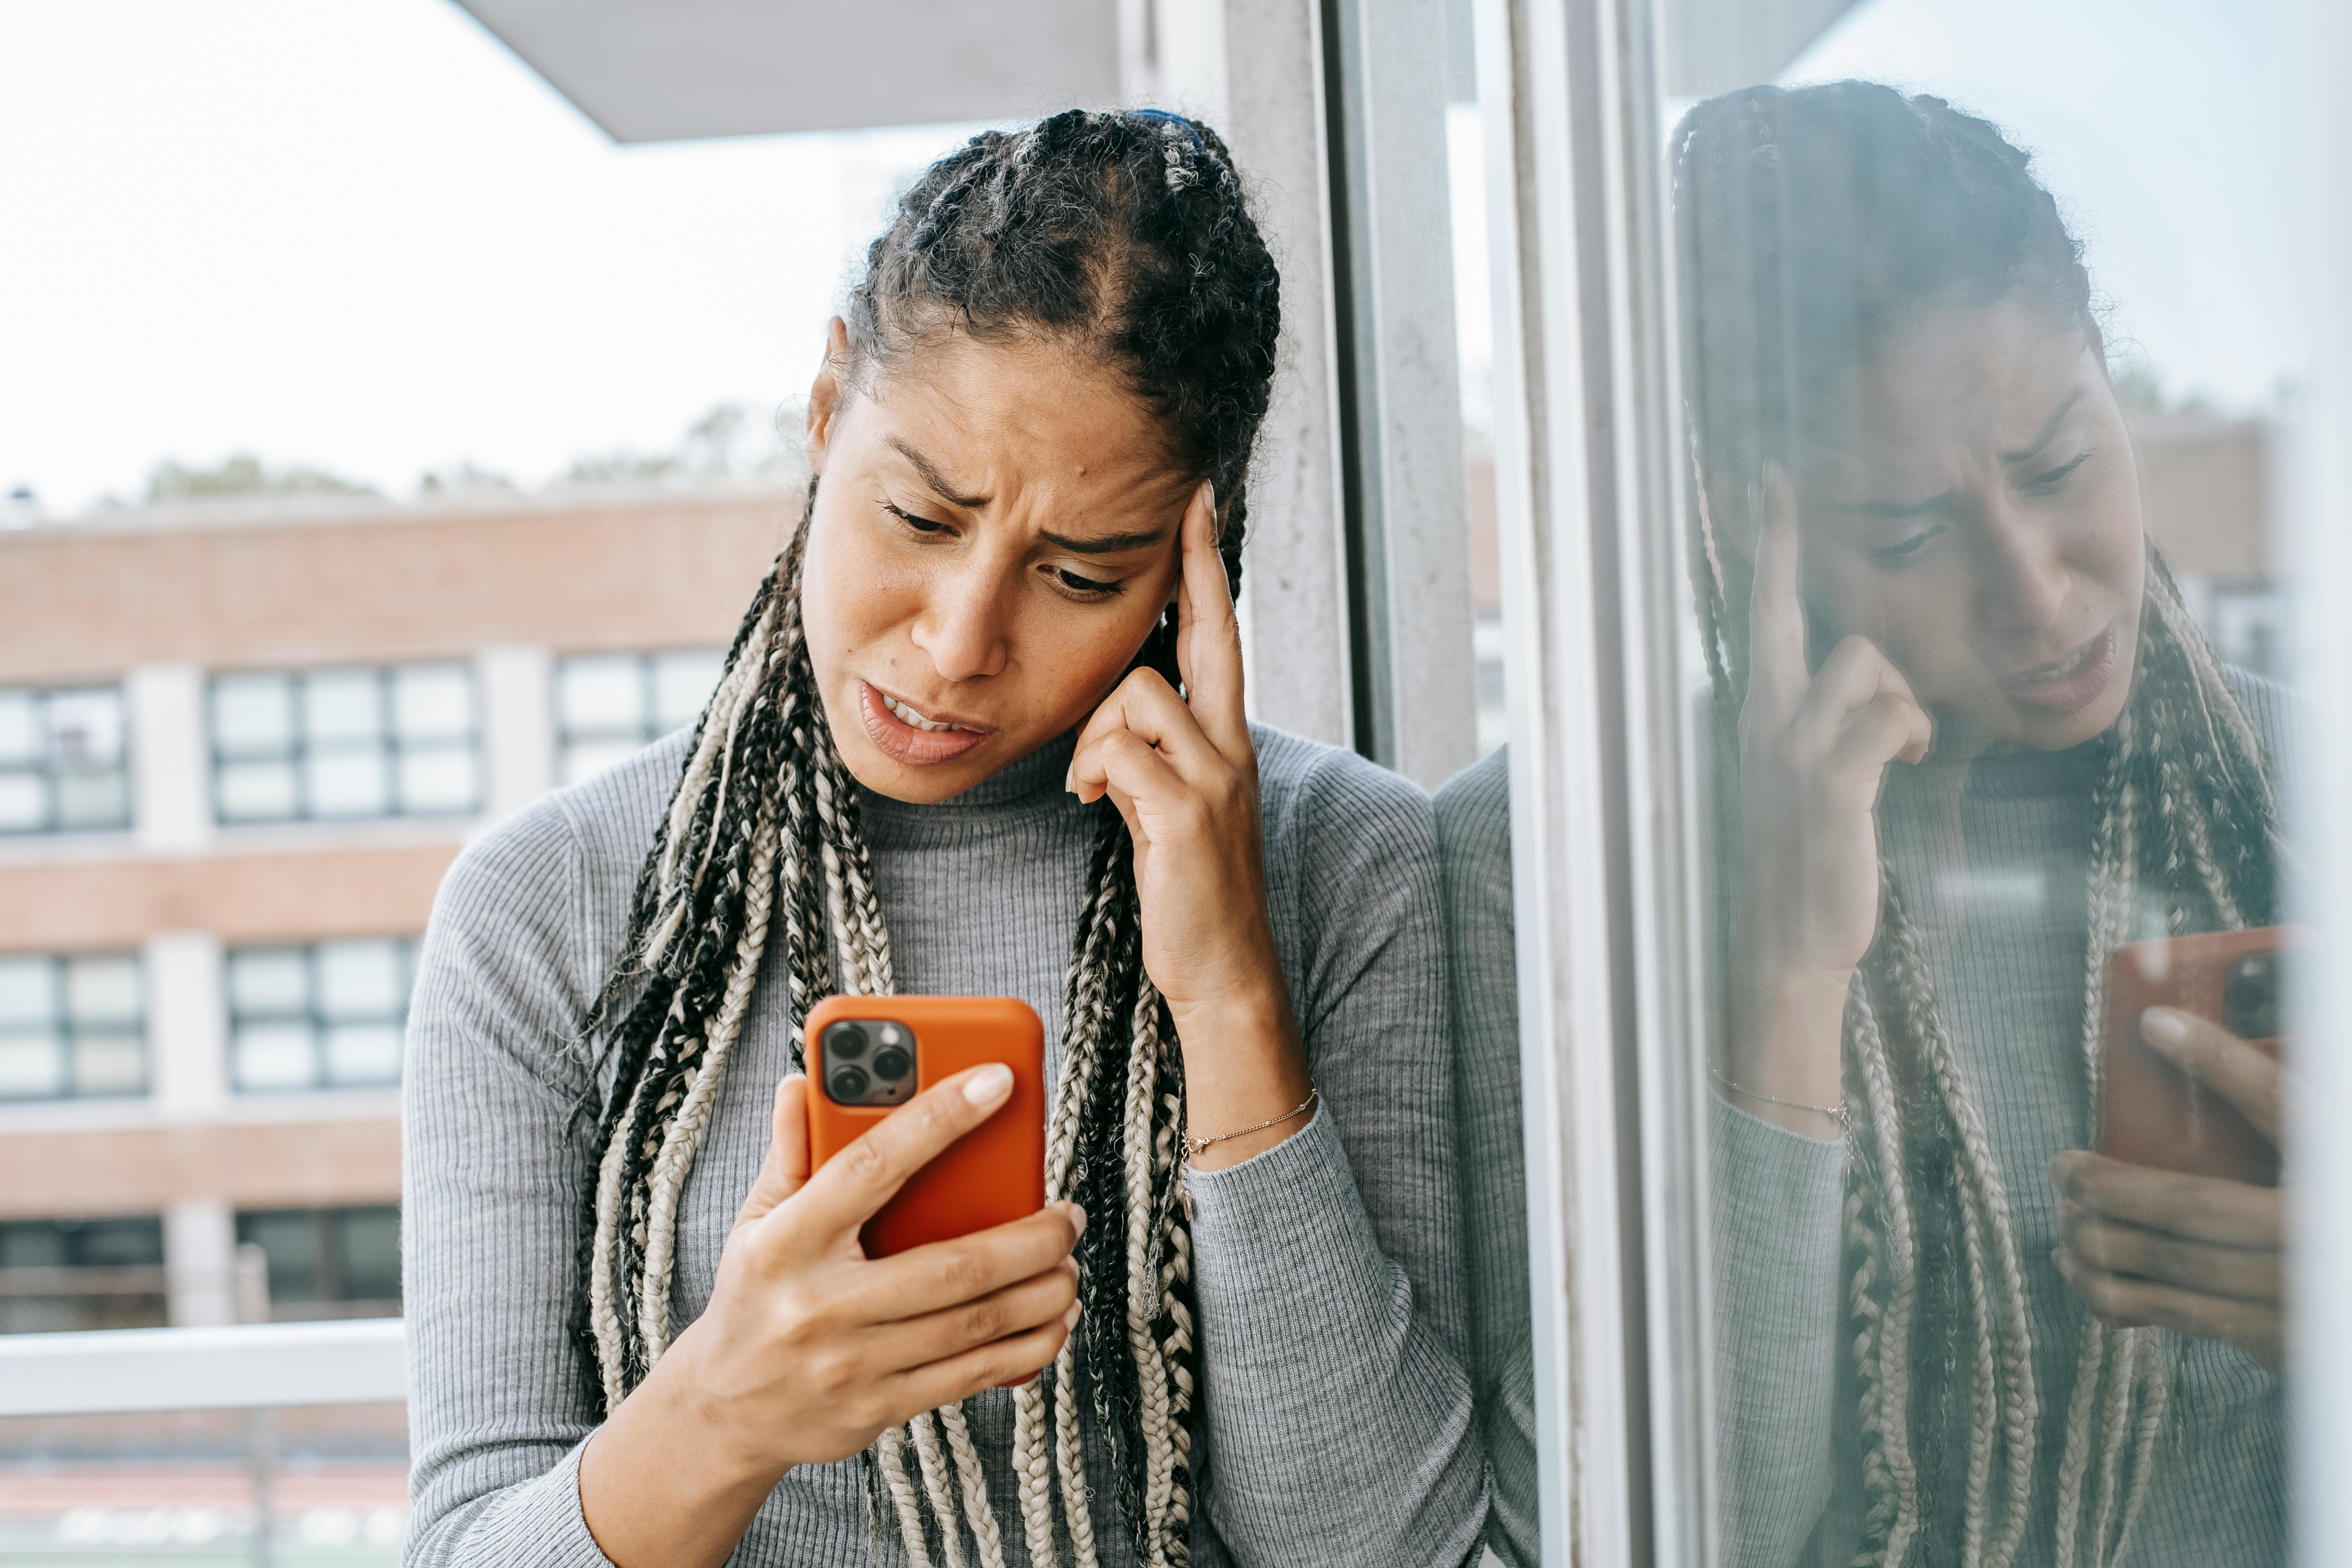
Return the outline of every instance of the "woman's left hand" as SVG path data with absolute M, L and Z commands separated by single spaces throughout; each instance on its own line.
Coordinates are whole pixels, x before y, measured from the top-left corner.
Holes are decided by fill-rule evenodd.
M 1108 795 L 1133 837 L 1145 970 L 1169 1005 L 1183 1044 L 1191 1125 L 1206 1136 L 1280 1115 L 1303 1100 L 1309 1083 L 1267 910 L 1255 752 L 1244 710 L 1241 639 L 1217 541 L 1213 491 L 1205 482 L 1194 494 L 1182 522 L 1177 659 L 1189 700 L 1156 671 L 1139 668 L 1125 678 L 1082 730 L 1069 772 L 1068 787 L 1088 803 Z M 1227 1163 L 1277 1142 L 1304 1124 L 1304 1117 L 1247 1138 L 1219 1142 L 1194 1161 L 1204 1168 Z
M 2151 1169 L 2073 1150 L 2052 1161 L 2051 1176 L 2064 1195 L 2057 1212 L 2063 1246 L 2053 1255 L 2063 1275 L 2095 1314 L 2112 1327 L 2156 1326 L 2236 1346 L 2275 1373 L 2283 1370 L 2285 1352 L 2284 1189 Z M 2280 1139 L 2282 1071 L 2276 1060 L 2206 1020 L 2175 1008 L 2151 1008 L 2142 1017 L 2142 1034 L 2163 1057 L 2236 1107 L 2274 1145 Z

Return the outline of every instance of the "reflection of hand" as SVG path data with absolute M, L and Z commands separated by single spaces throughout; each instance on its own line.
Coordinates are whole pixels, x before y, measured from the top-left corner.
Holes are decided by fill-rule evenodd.
M 2075 1150 L 2054 1158 L 2050 1173 L 2064 1196 L 2057 1210 L 2063 1246 L 2053 1255 L 2068 1281 L 2095 1314 L 2113 1327 L 2158 1326 L 2235 1346 L 2278 1373 L 2284 1357 L 2284 1190 L 2155 1170 Z M 2280 1140 L 2282 1071 L 2276 1060 L 2203 1018 L 2174 1008 L 2149 1008 L 2141 1017 L 2141 1032 L 2153 1049 L 2232 1104 L 2274 1145 Z
M 1805 618 L 1800 597 L 1800 544 L 1793 487 L 1778 466 L 1767 465 L 1750 614 L 1749 688 L 1738 725 L 1745 878 L 1735 957 L 1741 1014 L 1732 1068 L 1748 1088 L 1811 1104 L 1834 1104 L 1839 1098 L 1838 1029 L 1846 987 L 1874 934 L 1879 894 L 1878 841 L 1874 812 L 1887 765 L 1924 759 L 1931 740 L 1931 724 L 1903 675 L 1874 643 L 1857 635 L 1841 641 L 1817 674 L 1808 668 Z M 1786 1027 L 1792 1006 L 1806 1015 L 1801 1026 Z
M 795 1465 L 835 1461 L 859 1452 L 885 1428 L 990 1387 L 1033 1376 L 1057 1353 L 1076 1321 L 1076 1268 L 1069 1255 L 1085 1216 L 1071 1204 L 970 1236 L 869 1260 L 859 1241 L 861 1226 L 933 1157 L 1002 1108 L 1013 1088 L 1009 1071 L 981 1067 L 944 1080 L 879 1122 L 812 1175 L 806 1127 L 807 1079 L 793 1075 L 778 1087 L 768 1156 L 725 1241 L 709 1304 L 598 1432 L 582 1458 L 582 1506 L 593 1536 L 615 1563 L 719 1562 L 726 1557 L 778 1479 Z

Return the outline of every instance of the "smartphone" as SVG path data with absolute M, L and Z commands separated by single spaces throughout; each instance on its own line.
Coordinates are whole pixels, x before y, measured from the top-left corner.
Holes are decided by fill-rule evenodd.
M 824 1164 L 917 1094 L 966 1068 L 1000 1062 L 1013 1071 L 1013 1093 L 1002 1108 L 919 1171 L 862 1228 L 867 1257 L 882 1257 L 1026 1217 L 1045 1206 L 1045 1041 L 1040 1017 L 1024 1002 L 1007 997 L 837 995 L 818 1003 L 805 1022 L 804 1048 L 812 1087 L 807 1104 L 813 1170 Z
M 2140 1031 L 2140 1016 L 2148 1006 L 2169 1006 L 2204 1017 L 2277 1059 L 2283 1047 L 2282 1012 L 2285 961 L 2303 933 L 2284 926 L 2145 941 L 2118 947 L 2110 961 L 2108 1016 L 2104 1061 L 2105 1089 L 2097 1152 L 2132 1163 L 2267 1186 L 2277 1185 L 2280 1153 L 2227 1100 L 2193 1079 L 2149 1047 Z

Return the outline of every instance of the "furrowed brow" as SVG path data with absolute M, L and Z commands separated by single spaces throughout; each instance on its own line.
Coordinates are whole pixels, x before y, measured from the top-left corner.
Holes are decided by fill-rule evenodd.
M 2079 389 L 2063 400 L 2034 439 L 2023 447 L 2001 452 L 2003 460 L 2012 463 L 2021 462 L 2033 457 L 2053 438 L 2066 417 L 2075 405 L 2081 395 Z
M 1171 530 L 1160 528 L 1133 531 L 1083 539 L 1043 531 L 1038 535 L 1042 540 L 1056 547 L 1085 555 L 1108 555 L 1164 545 L 1171 536 Z
M 892 436 L 886 437 L 887 443 L 909 463 L 927 485 L 941 499 L 955 506 L 971 510 L 983 510 L 993 498 L 961 494 L 932 462 L 918 450 L 898 437 Z

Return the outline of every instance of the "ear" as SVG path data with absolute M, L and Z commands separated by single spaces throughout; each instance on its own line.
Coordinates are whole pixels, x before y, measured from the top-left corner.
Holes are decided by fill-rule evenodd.
M 825 353 L 811 387 L 807 406 L 805 429 L 807 458 L 813 474 L 822 475 L 827 439 L 846 397 L 845 380 L 849 360 L 845 324 L 837 315 L 830 321 Z

